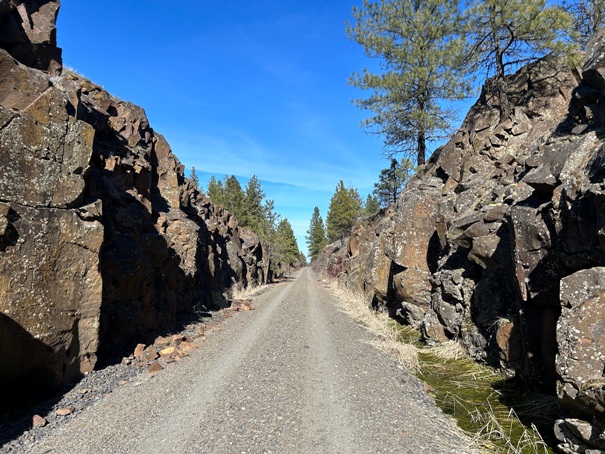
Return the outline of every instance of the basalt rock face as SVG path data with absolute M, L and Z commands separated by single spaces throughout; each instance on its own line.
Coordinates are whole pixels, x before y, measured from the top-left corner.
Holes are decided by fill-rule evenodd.
M 568 71 L 563 63 L 546 59 L 526 67 L 507 79 L 507 91 L 512 106 L 510 118 L 500 118 L 498 99 L 488 85 L 453 139 L 436 151 L 420 176 L 413 177 L 396 205 L 386 212 L 354 227 L 339 279 L 348 286 L 362 291 L 377 304 L 385 305 L 399 320 L 419 327 L 428 341 L 459 340 L 473 357 L 497 366 L 514 369 L 524 381 L 557 392 L 563 408 L 575 417 L 598 420 L 595 427 L 605 426 L 600 419 L 605 410 L 603 345 L 605 338 L 602 322 L 605 315 L 605 285 L 602 268 L 605 264 L 605 98 L 605 33 L 592 40 L 587 52 L 587 62 L 581 70 Z M 579 433 L 578 425 L 559 425 L 558 433 Z M 578 442 L 593 446 L 583 437 Z
M 323 250 L 319 255 L 317 259 L 313 261 L 312 266 L 313 270 L 320 273 L 325 271 L 328 277 L 333 278 L 339 275 L 343 272 L 344 268 L 343 262 L 347 254 L 346 239 L 344 240 L 338 240 L 325 246 Z
M 568 120 L 569 105 L 578 82 L 570 71 L 561 70 L 559 62 L 543 61 L 527 67 L 507 81 L 510 100 L 514 107 L 512 117 L 501 122 L 496 95 L 487 87 L 453 139 L 433 155 L 423 174 L 412 179 L 396 205 L 377 218 L 355 226 L 349 246 L 350 250 L 341 279 L 351 286 L 362 290 L 377 304 L 385 305 L 394 317 L 421 329 L 427 339 L 435 341 L 459 339 L 473 356 L 491 363 L 516 368 L 520 374 L 533 381 L 554 386 L 555 322 L 559 309 L 557 278 L 566 275 L 565 265 L 556 260 L 550 236 L 556 227 L 551 218 L 554 186 L 559 184 L 560 169 L 551 170 L 557 175 L 543 176 L 543 158 L 550 155 L 554 167 L 565 162 L 565 156 L 575 148 L 561 132 Z M 596 136 L 586 132 L 580 140 L 596 140 Z
M 235 217 L 211 203 L 183 176 L 183 168 L 163 137 L 151 128 L 142 108 L 115 98 L 98 86 L 68 71 L 58 75 L 38 69 L 40 60 L 28 60 L 9 53 L 22 46 L 6 45 L 7 40 L 21 44 L 19 33 L 0 39 L 0 44 L 0 98 L 0 386 L 10 395 L 18 397 L 17 386 L 26 387 L 28 394 L 56 389 L 60 384 L 92 369 L 100 358 L 108 358 L 158 332 L 173 328 L 180 314 L 217 308 L 227 304 L 225 292 L 229 287 L 258 284 L 264 280 L 262 246 L 252 232 L 240 232 Z M 54 38 L 54 20 L 59 2 L 0 2 L 0 22 L 28 10 L 31 19 L 28 23 L 39 37 L 36 25 L 48 23 L 39 17 L 45 12 L 53 28 L 49 35 Z M 39 55 L 39 46 L 31 49 Z
M 60 5 L 59 0 L 0 0 L 0 48 L 4 48 L 16 59 L 27 66 L 56 73 L 61 72 L 61 49 L 57 47 L 55 24 Z

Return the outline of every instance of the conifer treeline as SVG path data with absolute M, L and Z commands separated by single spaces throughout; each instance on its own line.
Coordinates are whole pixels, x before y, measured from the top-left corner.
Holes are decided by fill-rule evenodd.
M 212 176 L 209 181 L 206 193 L 209 199 L 214 203 L 222 206 L 237 217 L 240 228 L 246 228 L 256 233 L 262 241 L 265 254 L 269 257 L 271 269 L 275 275 L 280 275 L 287 271 L 295 263 L 305 264 L 305 255 L 300 251 L 291 225 L 287 218 L 283 218 L 274 210 L 274 200 L 267 200 L 260 181 L 255 175 L 248 181 L 245 191 L 236 177 L 232 175 L 219 180 Z
M 309 252 L 309 256 L 311 260 L 315 259 L 327 244 L 348 237 L 354 224 L 358 219 L 369 217 L 391 204 L 395 203 L 403 190 L 414 169 L 411 160 L 404 158 L 399 162 L 395 159 L 391 159 L 390 167 L 381 171 L 377 181 L 374 185 L 374 190 L 363 202 L 357 189 L 345 186 L 342 180 L 340 180 L 331 199 L 325 224 L 318 207 L 314 208 L 306 238 Z

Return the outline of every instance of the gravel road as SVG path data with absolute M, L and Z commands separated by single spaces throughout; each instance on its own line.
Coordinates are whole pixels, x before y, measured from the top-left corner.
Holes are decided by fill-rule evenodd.
M 305 268 L 291 281 L 279 285 L 254 299 L 254 309 L 226 320 L 191 356 L 155 374 L 142 374 L 75 416 L 27 450 L 32 453 L 251 453 L 457 453 L 469 451 L 469 440 L 436 407 L 419 382 L 368 343 L 373 337 L 338 309 L 338 304 L 309 268 Z

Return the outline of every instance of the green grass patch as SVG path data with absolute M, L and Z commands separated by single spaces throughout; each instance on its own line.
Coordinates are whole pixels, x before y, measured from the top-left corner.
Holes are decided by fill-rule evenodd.
M 474 439 L 478 446 L 491 453 L 555 453 L 550 447 L 555 445 L 553 427 L 559 411 L 555 396 L 531 391 L 524 385 L 492 368 L 477 363 L 468 357 L 461 346 L 453 341 L 431 347 L 423 343 L 419 332 L 414 328 L 402 325 L 392 319 L 383 311 L 374 311 L 367 303 L 367 298 L 362 293 L 350 291 L 333 284 L 331 288 L 347 312 L 367 329 L 375 334 L 380 340 L 378 347 L 392 355 L 403 367 L 426 383 L 438 406 L 457 421 L 458 425 Z
M 547 444 L 554 443 L 552 428 L 558 412 L 558 408 L 555 396 L 533 392 L 513 378 L 507 377 L 493 368 L 479 364 L 466 356 L 458 355 L 454 358 L 445 358 L 443 346 L 432 348 L 422 344 L 418 331 L 412 328 L 399 325 L 398 340 L 412 344 L 419 348 L 419 373 L 414 374 L 426 383 L 440 408 L 455 419 L 460 427 L 469 433 L 489 452 L 512 453 L 555 453 Z

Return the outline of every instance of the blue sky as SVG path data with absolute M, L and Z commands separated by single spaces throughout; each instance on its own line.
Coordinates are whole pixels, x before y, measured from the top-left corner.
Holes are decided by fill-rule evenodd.
M 164 135 L 187 170 L 195 167 L 204 189 L 210 176 L 236 175 L 243 186 L 252 175 L 258 175 L 268 199 L 275 199 L 276 211 L 292 223 L 301 250 L 307 251 L 305 236 L 314 207 L 318 206 L 325 221 L 330 199 L 339 180 L 357 188 L 364 198 L 371 191 L 381 169 L 389 166 L 382 156 L 382 138 L 364 133 L 359 123 L 367 114 L 353 105 L 350 101 L 366 94 L 346 83 L 351 73 L 375 64 L 365 57 L 360 46 L 350 41 L 345 34 L 345 22 L 350 20 L 352 8 L 362 1 L 336 0 L 289 1 L 285 0 L 197 0 L 186 2 L 107 0 L 102 2 L 62 0 L 58 23 L 58 43 L 63 49 L 64 63 L 105 88 L 113 95 L 144 107 L 154 131 Z

